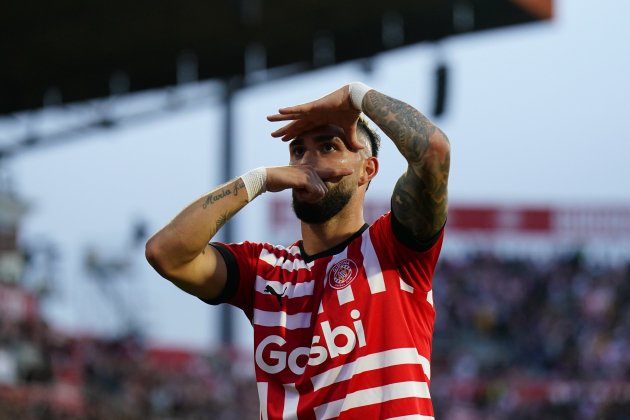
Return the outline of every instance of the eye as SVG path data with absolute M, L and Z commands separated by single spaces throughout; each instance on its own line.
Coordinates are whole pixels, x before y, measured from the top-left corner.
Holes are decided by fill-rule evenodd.
M 325 143 L 322 147 L 322 149 L 326 152 L 331 152 L 337 150 L 336 146 L 332 143 Z
M 304 148 L 300 146 L 297 146 L 292 149 L 292 153 L 293 157 L 297 158 L 301 157 L 304 153 Z

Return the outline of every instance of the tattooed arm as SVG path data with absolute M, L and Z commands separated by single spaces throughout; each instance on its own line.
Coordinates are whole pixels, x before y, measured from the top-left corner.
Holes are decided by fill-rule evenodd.
M 208 244 L 210 240 L 229 219 L 248 203 L 244 182 L 238 178 L 202 196 L 182 210 L 174 219 L 149 239 L 146 246 L 146 258 L 157 272 L 183 290 L 202 299 L 213 299 L 219 296 L 227 281 L 227 270 L 225 262 L 216 249 Z
M 224 259 L 215 248 L 207 244 L 225 223 L 248 203 L 248 195 L 243 180 L 239 177 L 207 193 L 186 207 L 170 222 L 150 238 L 146 245 L 146 258 L 157 272 L 183 290 L 202 299 L 213 300 L 221 294 L 227 282 L 227 269 Z M 293 188 L 303 191 L 305 200 L 319 200 L 326 192 L 326 186 L 322 179 L 351 174 L 352 170 L 340 168 L 314 170 L 307 166 L 267 167 L 266 190 L 272 192 Z
M 371 120 L 375 122 L 394 143 L 408 163 L 407 171 L 399 178 L 393 192 L 392 201 L 392 211 L 397 220 L 405 227 L 409 229 L 412 236 L 419 243 L 432 238 L 445 224 L 447 213 L 447 185 L 450 162 L 450 146 L 447 136 L 426 117 L 408 104 L 373 90 L 369 90 L 363 99 L 363 111 Z

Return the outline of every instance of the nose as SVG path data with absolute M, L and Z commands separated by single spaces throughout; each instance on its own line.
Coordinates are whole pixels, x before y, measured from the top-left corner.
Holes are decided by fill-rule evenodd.
M 300 165 L 304 165 L 313 166 L 316 164 L 317 160 L 317 153 L 313 151 L 309 150 L 306 150 L 300 157 L 299 159 L 296 159 L 295 164 Z
M 303 164 L 308 165 L 312 165 L 316 163 L 317 157 L 315 152 L 311 151 L 306 151 L 303 156 L 302 159 Z

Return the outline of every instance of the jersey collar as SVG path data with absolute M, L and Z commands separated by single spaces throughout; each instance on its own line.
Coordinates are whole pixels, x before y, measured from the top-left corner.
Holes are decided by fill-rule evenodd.
M 306 263 L 311 262 L 317 259 L 324 257 L 335 255 L 339 253 L 345 249 L 353 240 L 362 235 L 365 230 L 369 227 L 369 223 L 365 223 L 360 229 L 351 236 L 342 242 L 324 251 L 315 254 L 311 256 L 306 253 L 303 246 L 303 242 L 301 239 L 298 244 L 300 251 L 301 256 Z

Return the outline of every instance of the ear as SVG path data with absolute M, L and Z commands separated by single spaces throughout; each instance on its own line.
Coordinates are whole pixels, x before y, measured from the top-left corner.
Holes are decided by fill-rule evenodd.
M 376 157 L 370 156 L 364 160 L 363 167 L 363 171 L 359 179 L 359 186 L 361 186 L 368 183 L 375 177 L 378 172 L 379 165 Z

